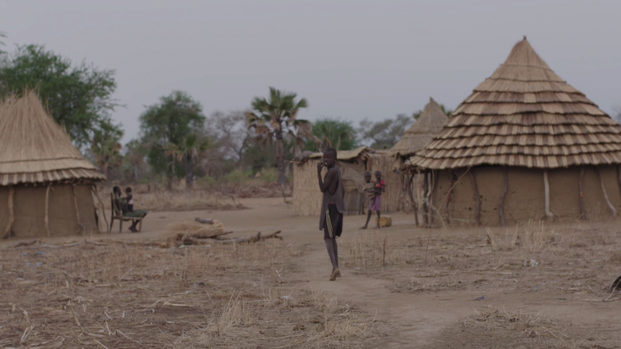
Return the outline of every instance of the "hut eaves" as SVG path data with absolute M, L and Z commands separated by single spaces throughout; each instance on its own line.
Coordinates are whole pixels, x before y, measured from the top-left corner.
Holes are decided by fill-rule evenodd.
M 28 92 L 22 98 L 10 97 L 0 104 L 0 160 L 0 186 L 57 182 L 72 182 L 81 180 L 100 181 L 105 180 L 105 176 L 97 170 L 95 166 L 83 157 L 81 153 L 75 148 L 66 132 L 47 114 L 37 95 L 33 92 Z
M 488 164 L 526 167 L 531 168 L 554 168 L 583 165 L 621 164 L 621 126 L 600 109 L 582 93 L 557 76 L 532 48 L 526 38 L 516 44 L 505 62 L 487 79 L 474 89 L 473 93 L 459 106 L 443 129 L 427 146 L 408 161 L 406 165 L 432 169 L 455 169 Z

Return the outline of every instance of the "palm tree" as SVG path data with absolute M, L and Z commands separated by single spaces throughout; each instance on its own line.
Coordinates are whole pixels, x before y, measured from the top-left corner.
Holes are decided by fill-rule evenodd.
M 351 122 L 343 121 L 338 119 L 328 118 L 318 120 L 314 123 L 312 131 L 313 137 L 313 141 L 307 142 L 306 150 L 313 150 L 322 151 L 329 147 L 332 147 L 338 150 L 351 150 L 355 148 L 356 144 L 356 138 L 357 134 Z
M 210 144 L 209 139 L 200 139 L 195 133 L 191 133 L 182 139 L 182 141 L 180 145 L 169 143 L 166 148 L 166 154 L 171 156 L 174 161 L 182 162 L 184 166 L 185 171 L 186 189 L 192 189 L 194 184 L 194 171 L 197 159 L 209 148 Z M 172 165 L 174 168 L 174 162 Z
M 284 136 L 291 143 L 294 153 L 301 152 L 305 147 L 304 139 L 309 138 L 312 126 L 307 120 L 297 119 L 297 113 L 302 108 L 307 108 L 308 104 L 306 99 L 302 98 L 298 101 L 296 101 L 297 94 L 283 92 L 270 86 L 270 94 L 269 99 L 256 97 L 252 102 L 252 111 L 245 113 L 248 128 L 254 128 L 256 135 L 256 141 L 264 145 L 268 142 L 275 140 L 276 146 L 275 164 L 277 168 L 278 177 L 277 181 L 279 185 L 286 182 L 284 157 L 285 147 Z

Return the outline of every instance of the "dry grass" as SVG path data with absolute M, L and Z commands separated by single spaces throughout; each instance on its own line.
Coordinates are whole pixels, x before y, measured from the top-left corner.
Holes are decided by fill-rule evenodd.
M 486 306 L 475 310 L 475 313 L 464 320 L 463 324 L 465 328 L 474 329 L 481 329 L 487 331 L 503 329 L 504 330 L 515 331 L 523 336 L 530 337 L 534 337 L 551 336 L 558 339 L 568 339 L 562 326 L 559 322 L 549 319 L 540 313 L 530 314 L 517 311 L 509 311 L 504 308 L 502 310 L 496 309 L 490 306 Z
M 224 195 L 220 193 L 215 193 L 204 189 L 200 189 L 189 191 L 169 191 L 161 189 L 154 189 L 145 193 L 134 193 L 135 209 L 144 209 L 154 211 L 205 210 L 236 210 L 245 208 L 234 195 Z M 108 213 L 110 210 L 110 201 L 109 194 L 112 190 L 104 189 L 100 189 L 100 196 Z
M 4 292 L 0 304 L 0 347 L 25 347 L 47 342 L 42 348 L 51 348 L 58 344 L 64 347 L 92 347 L 125 348 L 148 347 L 190 348 L 219 347 L 241 348 L 250 343 L 271 347 L 273 343 L 286 347 L 311 347 L 322 346 L 359 347 L 365 340 L 377 335 L 371 328 L 373 319 L 348 307 L 327 295 L 290 289 L 289 280 L 297 270 L 290 258 L 301 255 L 299 251 L 279 240 L 239 245 L 212 245 L 164 249 L 104 242 L 75 245 L 66 248 L 13 250 L 0 252 L 0 286 Z M 316 315 L 322 318 L 321 326 L 315 322 Z
M 518 291 L 535 292 L 544 288 L 576 293 L 577 297 L 602 300 L 609 296 L 609 291 L 613 281 L 619 276 L 616 270 L 621 259 L 618 252 L 621 243 L 616 225 L 606 223 L 583 225 L 578 224 L 549 226 L 539 222 L 531 222 L 524 225 L 510 228 L 474 228 L 469 231 L 438 229 L 420 230 L 415 233 L 395 234 L 388 229 L 377 231 L 361 232 L 342 242 L 342 257 L 344 265 L 367 275 L 392 280 L 391 291 L 413 293 L 438 292 L 458 290 L 473 291 L 484 295 L 487 289 L 514 293 Z

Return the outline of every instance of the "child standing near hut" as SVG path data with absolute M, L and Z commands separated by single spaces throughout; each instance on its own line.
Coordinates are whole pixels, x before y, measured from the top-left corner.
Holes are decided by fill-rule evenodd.
M 379 229 L 380 227 L 381 196 L 384 191 L 385 193 L 385 187 L 386 185 L 382 178 L 382 175 L 380 171 L 375 171 L 376 182 L 369 188 L 365 187 L 365 192 L 371 193 L 371 195 L 367 218 L 365 225 L 360 229 L 367 229 L 369 222 L 373 212 L 377 212 L 377 226 L 373 229 Z M 365 180 L 370 184 L 371 175 L 368 171 L 365 175 Z
M 333 269 L 330 277 L 330 281 L 336 280 L 336 277 L 341 277 L 338 264 L 338 252 L 336 238 L 341 235 L 343 227 L 344 197 L 344 190 L 339 169 L 336 167 L 337 151 L 332 148 L 328 148 L 323 153 L 323 159 L 318 163 L 317 167 L 318 181 L 320 190 L 323 194 L 322 206 L 320 220 L 319 229 L 324 231 L 324 239 Z M 327 172 L 323 180 L 321 175 L 323 167 L 327 167 Z

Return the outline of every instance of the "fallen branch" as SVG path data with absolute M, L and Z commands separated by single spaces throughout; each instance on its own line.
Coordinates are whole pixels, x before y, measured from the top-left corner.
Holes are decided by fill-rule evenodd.
M 36 239 L 26 242 L 20 242 L 14 245 L 13 248 L 19 247 L 22 246 L 29 246 L 34 244 L 38 242 L 40 242 L 40 240 L 37 240 Z
M 277 235 L 282 231 L 278 231 L 271 234 L 264 236 L 261 235 L 261 232 L 259 232 L 255 235 L 250 237 L 244 237 L 232 239 L 224 240 L 214 240 L 214 242 L 219 243 L 253 243 L 258 241 L 262 241 L 273 238 L 283 240 L 282 236 Z

